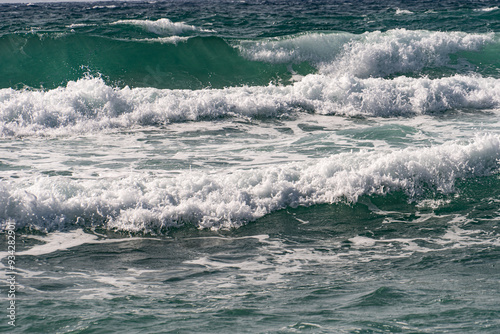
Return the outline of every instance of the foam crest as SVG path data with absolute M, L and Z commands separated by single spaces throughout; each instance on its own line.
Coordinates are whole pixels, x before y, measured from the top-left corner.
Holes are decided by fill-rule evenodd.
M 99 78 L 85 78 L 50 91 L 0 89 L 0 136 L 54 135 L 93 132 L 109 129 L 163 125 L 175 122 L 193 121 L 229 117 L 279 117 L 285 114 L 298 111 L 313 111 L 319 114 L 331 114 L 353 116 L 380 116 L 387 117 L 433 113 L 466 108 L 485 109 L 498 108 L 500 104 L 500 79 L 456 75 L 452 77 L 438 79 L 398 77 L 394 79 L 372 78 L 364 79 L 348 76 L 333 78 L 323 75 L 309 75 L 289 86 L 234 87 L 222 89 L 180 90 L 145 88 L 114 88 L 107 85 Z
M 289 62 L 300 62 L 307 61 L 318 67 L 321 73 L 343 75 L 348 74 L 363 78 L 385 76 L 397 73 L 417 72 L 427 67 L 444 66 L 450 62 L 450 55 L 462 51 L 478 51 L 488 43 L 494 42 L 496 36 L 492 33 L 486 34 L 473 34 L 461 32 L 447 32 L 413 31 L 402 29 L 396 29 L 385 32 L 375 31 L 358 35 L 346 33 L 312 33 L 284 38 L 277 38 L 252 42 L 242 42 L 239 47 L 243 55 L 249 59 L 276 63 Z
M 35 91 L 27 90 L 19 91 L 8 88 L 0 90 L 0 114 L 2 134 L 15 133 L 22 135 L 33 133 L 42 133 L 48 129 L 71 129 L 84 132 L 93 129 L 107 128 L 126 125 L 122 123 L 118 124 L 120 120 L 119 116 L 123 113 L 131 112 L 131 108 L 123 97 L 123 93 L 128 89 L 120 91 L 106 85 L 100 78 L 87 78 L 73 82 L 69 82 L 67 86 L 48 91 Z
M 97 6 L 93 6 L 92 9 L 102 9 L 106 8 L 110 9 L 117 8 L 117 6 L 115 5 L 101 6 L 95 5 Z
M 92 26 L 96 26 L 96 24 L 79 23 L 75 23 L 68 25 L 65 27 L 73 29 L 74 28 L 80 28 Z
M 175 45 L 181 42 L 185 42 L 189 40 L 190 37 L 184 36 L 177 36 L 173 35 L 175 36 L 161 37 L 155 38 L 137 39 L 134 41 L 143 42 L 155 43 L 170 44 L 175 44 Z
M 405 9 L 396 8 L 395 16 L 396 15 L 413 15 L 414 13 L 412 11 Z
M 403 29 L 396 29 L 384 33 L 378 32 L 366 33 L 362 35 L 360 40 L 351 42 L 345 45 L 343 53 L 336 61 L 323 67 L 322 71 L 326 73 L 348 73 L 362 78 L 373 77 L 381 77 L 399 73 L 418 72 L 427 67 L 447 66 L 450 62 L 450 55 L 462 51 L 478 51 L 485 45 L 494 41 L 494 34 L 471 34 L 460 32 L 445 32 L 411 31 Z
M 296 63 L 306 61 L 316 64 L 333 61 L 342 50 L 344 45 L 356 37 L 356 35 L 348 33 L 306 33 L 298 35 L 282 37 L 278 37 L 255 41 L 241 41 L 237 47 L 244 57 L 252 60 L 269 62 L 274 63 L 283 63 L 292 62 Z
M 25 225 L 44 230 L 64 229 L 73 225 L 102 225 L 108 228 L 132 231 L 142 231 L 157 230 L 190 222 L 202 228 L 225 228 L 236 227 L 270 213 L 287 207 L 308 206 L 321 203 L 356 202 L 361 196 L 382 195 L 397 191 L 405 192 L 411 200 L 430 194 L 455 192 L 455 181 L 459 179 L 489 175 L 498 171 L 500 155 L 500 136 L 484 135 L 468 143 L 453 142 L 426 148 L 397 150 L 390 152 L 368 152 L 344 153 L 306 162 L 270 166 L 252 170 L 239 170 L 233 173 L 222 171 L 211 173 L 186 171 L 179 176 L 164 178 L 134 174 L 127 178 L 78 180 L 62 177 L 37 177 L 21 180 L 0 180 L 0 195 L 2 206 L 0 213 L 0 221 L 15 220 L 20 228 Z
M 169 19 L 165 18 L 162 18 L 155 21 L 147 20 L 121 20 L 111 23 L 114 25 L 132 25 L 141 27 L 145 29 L 150 32 L 160 35 L 178 35 L 182 34 L 186 32 L 199 31 L 210 32 L 183 22 L 173 22 Z
M 499 10 L 499 7 L 497 6 L 493 6 L 495 7 L 490 7 L 478 9 L 474 9 L 474 11 L 479 12 L 489 12 Z

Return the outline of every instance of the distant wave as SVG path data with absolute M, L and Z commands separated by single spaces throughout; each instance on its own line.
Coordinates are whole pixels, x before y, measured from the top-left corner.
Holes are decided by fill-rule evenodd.
M 97 24 L 93 24 L 79 23 L 74 23 L 70 25 L 65 26 L 68 28 L 72 28 L 70 29 L 76 28 L 80 28 L 92 26 L 97 26 Z
M 147 20 L 119 20 L 110 24 L 117 25 L 132 25 L 141 27 L 153 33 L 160 35 L 180 35 L 186 32 L 192 31 L 213 32 L 210 30 L 206 30 L 187 24 L 183 22 L 173 22 L 169 19 L 165 18 L 162 18 L 155 21 Z
M 500 155 L 500 136 L 487 135 L 478 137 L 469 143 L 450 142 L 442 145 L 425 148 L 397 150 L 390 152 L 370 152 L 344 153 L 308 162 L 275 165 L 247 171 L 240 170 L 230 174 L 220 171 L 215 174 L 185 171 L 182 175 L 170 178 L 149 177 L 139 174 L 120 179 L 73 180 L 69 178 L 36 176 L 19 182 L 15 180 L 0 180 L 0 203 L 5 206 L 0 212 L 0 222 L 16 221 L 19 228 L 28 226 L 43 230 L 65 229 L 77 225 L 100 225 L 106 228 L 130 231 L 151 231 L 188 223 L 205 228 L 224 228 L 237 227 L 277 210 L 288 207 L 307 206 L 324 203 L 355 202 L 362 196 L 385 195 L 399 190 L 414 200 L 430 194 L 447 194 L 455 191 L 455 180 L 489 175 L 498 171 Z
M 97 6 L 94 6 L 90 9 L 103 9 L 105 8 L 110 9 L 117 8 L 117 6 L 115 5 L 101 6 L 95 5 Z
M 191 37 L 183 36 L 169 36 L 167 37 L 148 38 L 142 39 L 134 39 L 135 42 L 147 42 L 152 43 L 171 44 L 176 44 L 181 42 L 185 42 Z
M 479 12 L 489 12 L 499 10 L 499 7 L 498 6 L 494 6 L 494 7 L 483 8 L 479 9 L 474 9 L 474 11 Z
M 412 11 L 405 9 L 396 8 L 396 10 L 395 14 L 398 15 L 410 15 L 415 14 Z
M 288 86 L 276 86 L 234 87 L 222 89 L 180 90 L 145 88 L 115 88 L 107 85 L 100 78 L 85 78 L 51 91 L 0 89 L 0 136 L 48 135 L 94 131 L 112 128 L 126 128 L 145 125 L 163 125 L 174 122 L 193 121 L 231 116 L 256 117 L 279 117 L 284 114 L 300 111 L 351 116 L 389 117 L 443 112 L 447 110 L 468 108 L 489 109 L 500 107 L 500 79 L 458 75 L 439 79 L 398 77 L 394 79 L 372 78 L 364 79 L 348 76 L 334 78 L 323 75 L 309 74 L 300 81 Z

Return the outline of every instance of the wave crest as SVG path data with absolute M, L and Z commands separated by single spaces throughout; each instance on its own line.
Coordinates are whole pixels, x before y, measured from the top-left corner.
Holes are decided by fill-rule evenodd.
M 398 77 L 394 79 L 373 78 L 363 79 L 347 76 L 337 78 L 321 75 L 309 75 L 290 86 L 231 87 L 223 89 L 177 90 L 146 88 L 114 88 L 107 85 L 99 78 L 85 78 L 50 91 L 40 91 L 4 89 L 0 90 L 0 132 L 2 136 L 44 135 L 94 131 L 113 128 L 127 128 L 137 126 L 163 125 L 174 122 L 205 120 L 231 116 L 256 117 L 277 117 L 298 111 L 303 111 L 334 115 L 389 117 L 434 113 L 454 109 L 474 108 L 479 109 L 491 109 L 500 107 L 500 79 L 456 75 L 452 77 L 439 79 Z
M 237 227 L 271 212 L 288 207 L 305 206 L 324 203 L 355 202 L 362 196 L 383 195 L 397 191 L 405 192 L 410 199 L 417 199 L 429 192 L 447 194 L 453 192 L 457 179 L 484 176 L 497 172 L 500 158 L 500 136 L 484 135 L 466 144 L 454 142 L 427 148 L 398 150 L 391 152 L 370 152 L 344 153 L 306 163 L 294 163 L 244 171 L 240 170 L 230 175 L 222 171 L 217 173 L 185 172 L 177 177 L 161 178 L 136 175 L 117 180 L 73 180 L 62 177 L 39 177 L 20 182 L 12 181 L 0 181 L 0 199 L 5 207 L 0 212 L 0 220 L 12 219 L 18 222 L 18 227 L 29 226 L 44 230 L 64 229 L 75 224 L 103 224 L 105 228 L 133 231 L 146 231 L 157 230 L 186 223 L 191 223 L 204 228 L 224 228 Z
M 376 31 L 357 35 L 346 33 L 312 33 L 286 38 L 275 38 L 261 41 L 243 42 L 238 46 L 242 54 L 249 59 L 276 63 L 309 61 L 317 66 L 321 73 L 331 75 L 343 75 L 347 74 L 362 78 L 375 77 L 382 77 L 398 73 L 418 72 L 427 67 L 448 65 L 451 54 L 461 51 L 478 51 L 487 44 L 495 41 L 495 33 L 481 34 L 475 34 L 460 32 L 411 31 L 404 29 L 396 29 L 385 32 Z
M 180 35 L 186 32 L 196 31 L 207 32 L 211 32 L 211 31 L 202 29 L 182 22 L 173 22 L 167 18 L 162 18 L 155 21 L 147 20 L 121 20 L 111 23 L 114 25 L 132 25 L 141 27 L 145 29 L 150 32 L 154 33 L 158 35 Z

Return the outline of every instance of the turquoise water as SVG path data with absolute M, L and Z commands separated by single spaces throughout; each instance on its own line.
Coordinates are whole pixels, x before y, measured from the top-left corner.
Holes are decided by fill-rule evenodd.
M 500 11 L 498 1 L 420 1 L 315 1 L 187 1 L 0 4 L 0 205 L 2 281 L 15 276 L 15 297 L 9 297 L 10 284 L 3 286 L 1 332 L 18 333 L 498 333 L 500 329 L 500 237 L 498 227 L 500 216 L 500 25 Z M 15 300 L 15 327 L 6 308 Z M 15 238 L 15 265 L 10 260 L 14 234 Z

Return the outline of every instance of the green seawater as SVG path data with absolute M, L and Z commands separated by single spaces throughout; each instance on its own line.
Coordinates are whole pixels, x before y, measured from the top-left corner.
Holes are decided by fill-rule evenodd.
M 426 1 L 268 0 L 170 1 L 124 1 L 15 4 L 0 4 L 0 277 L 4 283 L 0 293 L 0 333 L 500 333 L 500 4 L 496 1 Z

